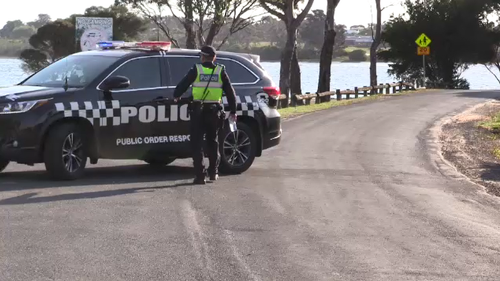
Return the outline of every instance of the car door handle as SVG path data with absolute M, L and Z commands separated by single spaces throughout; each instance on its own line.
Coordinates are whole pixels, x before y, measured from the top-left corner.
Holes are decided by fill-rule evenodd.
M 170 99 L 163 97 L 158 97 L 154 99 L 153 100 L 153 101 L 159 104 L 162 103 L 164 103 Z

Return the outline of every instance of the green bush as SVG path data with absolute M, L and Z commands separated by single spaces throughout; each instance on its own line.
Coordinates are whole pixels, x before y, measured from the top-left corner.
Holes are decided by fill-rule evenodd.
M 358 62 L 368 61 L 367 60 L 367 56 L 365 51 L 363 50 L 358 49 L 350 52 L 348 54 L 349 61 Z

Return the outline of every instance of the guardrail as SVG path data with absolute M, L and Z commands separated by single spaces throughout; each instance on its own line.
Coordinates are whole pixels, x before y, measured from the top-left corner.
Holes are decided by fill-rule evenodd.
M 380 94 L 392 94 L 424 88 L 421 81 L 418 80 L 414 83 L 404 82 L 380 84 L 378 86 L 370 87 L 372 86 L 355 87 L 354 90 L 349 89 L 345 90 L 336 89 L 335 91 L 332 91 L 320 93 L 311 93 L 307 92 L 301 95 L 292 95 L 292 99 L 295 99 L 295 101 L 286 98 L 286 95 L 282 94 L 279 99 L 280 101 L 280 107 L 287 107 L 291 105 L 299 106 L 310 105 L 313 101 L 314 104 L 326 102 L 330 102 L 332 98 L 337 101 L 354 99 Z

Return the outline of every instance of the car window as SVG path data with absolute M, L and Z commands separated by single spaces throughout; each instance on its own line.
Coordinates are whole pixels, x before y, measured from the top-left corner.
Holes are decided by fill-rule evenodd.
M 227 73 L 232 83 L 254 83 L 257 79 L 253 74 L 240 64 L 231 60 L 229 60 L 222 58 L 216 60 L 217 64 L 225 65 Z M 171 71 L 171 82 L 174 86 L 178 84 L 187 73 L 192 66 L 197 63 L 200 63 L 200 59 L 197 57 L 169 57 L 168 60 Z
M 231 60 L 219 59 L 215 62 L 222 65 L 225 65 L 226 71 L 232 83 L 252 83 L 256 81 L 257 79 L 252 73 L 240 64 Z
M 128 62 L 121 66 L 114 72 L 113 72 L 112 76 L 123 76 L 127 77 L 130 81 L 130 86 L 126 89 L 135 89 L 150 88 L 161 87 L 160 63 L 159 58 L 153 57 L 145 58 L 135 59 Z
M 169 57 L 168 60 L 168 64 L 170 68 L 170 83 L 174 86 L 176 86 L 183 78 L 188 72 L 193 65 L 200 62 L 200 59 L 197 57 Z
M 85 87 L 93 81 L 96 77 L 118 60 L 118 58 L 108 56 L 72 55 L 57 61 L 44 68 L 30 77 L 22 83 L 22 85 L 33 86 L 58 87 L 63 87 L 67 83 L 68 87 Z

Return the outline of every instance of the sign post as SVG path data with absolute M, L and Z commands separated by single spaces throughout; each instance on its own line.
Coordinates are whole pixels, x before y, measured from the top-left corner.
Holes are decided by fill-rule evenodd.
M 422 56 L 423 60 L 423 80 L 425 86 L 426 84 L 426 71 L 425 56 L 430 54 L 430 47 L 427 47 L 431 44 L 431 40 L 426 34 L 422 33 L 417 39 L 416 41 L 415 41 L 418 46 L 417 50 L 417 54 Z

